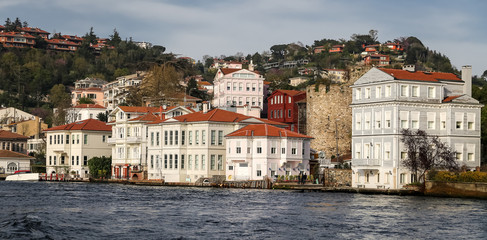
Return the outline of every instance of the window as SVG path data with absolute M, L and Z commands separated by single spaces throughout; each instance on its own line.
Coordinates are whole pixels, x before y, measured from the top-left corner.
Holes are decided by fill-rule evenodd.
M 252 91 L 256 91 L 256 85 L 254 82 L 252 85 Z
M 205 145 L 206 143 L 206 130 L 202 130 L 202 140 L 201 138 L 202 145 Z
M 84 144 L 87 144 L 88 140 L 88 138 L 87 134 L 84 134 Z
M 435 94 L 436 90 L 435 92 L 435 87 L 428 87 L 428 90 L 427 97 L 431 99 L 431 98 L 435 98 Z
M 170 154 L 169 157 L 169 168 L 172 169 L 173 167 L 173 154 Z
M 369 88 L 365 88 L 365 99 L 370 99 L 371 91 L 371 89 Z
M 380 129 L 381 127 L 381 121 L 380 120 L 376 120 L 375 123 L 375 127 L 376 129 Z
M 463 128 L 462 123 L 462 121 L 456 121 L 456 129 L 462 129 Z
M 391 91 L 391 86 L 389 85 L 388 84 L 385 88 L 385 97 L 391 97 L 392 89 Z
M 199 143 L 199 132 L 197 129 L 195 132 L 195 145 L 198 145 Z
M 419 97 L 419 86 L 412 86 L 411 91 L 412 91 L 411 95 L 413 96 L 411 97 Z
M 230 91 L 231 89 L 231 83 L 227 83 L 227 90 Z
M 223 157 L 222 155 L 218 155 L 218 169 L 219 171 L 223 170 Z
M 284 154 L 286 153 L 286 149 L 285 148 L 281 148 L 281 153 Z
M 11 164 L 10 162 L 7 166 L 7 170 L 10 172 L 14 172 L 18 170 L 18 167 L 16 163 L 11 162 Z
M 87 156 L 84 156 L 83 161 L 83 165 L 86 166 L 88 165 L 88 160 Z
M 474 153 L 468 153 L 467 156 L 467 160 L 470 161 L 474 161 Z
M 441 129 L 446 129 L 446 121 L 441 121 L 441 125 L 440 123 Z
M 185 131 L 183 131 L 185 130 L 181 131 L 181 145 L 185 145 Z
M 188 169 L 191 170 L 192 168 L 192 163 L 193 165 L 192 160 L 192 155 L 188 155 Z
M 246 85 L 246 91 L 250 91 L 250 85 L 248 82 Z
M 201 170 L 206 170 L 206 160 L 205 155 L 201 155 Z
M 178 139 L 179 141 L 178 137 L 180 137 L 178 135 L 179 131 L 174 131 L 174 144 L 177 145 L 179 144 Z
M 211 155 L 210 160 L 210 169 L 212 170 L 216 170 L 215 167 L 215 155 Z
M 261 170 L 257 170 L 256 174 L 258 177 L 262 176 L 262 171 Z
M 152 170 L 154 167 L 154 157 L 155 156 L 151 155 L 150 160 L 150 166 Z
M 233 166 L 228 166 L 228 169 L 231 171 L 233 171 Z
M 154 132 L 151 132 L 151 146 L 154 146 Z
M 288 118 L 291 118 L 291 109 L 288 109 Z
M 361 99 L 361 95 L 362 93 L 360 88 L 356 89 L 356 100 L 360 100 Z
M 400 175 L 400 184 L 404 184 L 406 179 L 405 178 L 406 174 L 402 173 Z
M 467 126 L 468 130 L 474 130 L 474 123 L 472 122 L 467 122 Z
M 189 139 L 188 140 L 188 144 L 191 145 L 192 145 L 192 131 L 189 131 L 188 134 Z
M 243 89 L 243 83 L 239 83 L 239 91 L 242 91 Z
M 69 135 L 66 135 L 66 144 L 69 144 Z M 104 139 L 103 142 L 105 142 Z M 104 137 L 104 136 L 103 135 L 103 137 Z
M 239 154 L 241 153 L 241 147 L 236 147 L 236 153 Z
M 401 85 L 401 96 L 403 97 L 407 97 L 408 95 L 408 86 L 406 85 Z
M 178 156 L 180 155 L 177 154 L 175 155 L 174 156 L 174 168 L 177 169 L 178 167 Z
M 160 132 L 156 132 L 156 145 L 159 146 L 160 144 Z
M 50 145 L 52 145 L 52 134 L 49 139 L 50 139 L 49 142 Z M 73 143 L 74 143 L 74 142 L 73 141 Z
M 211 130 L 211 134 L 210 139 L 211 137 L 210 142 L 211 140 L 211 145 L 216 145 L 216 130 Z
M 434 129 L 435 125 L 434 127 L 434 121 L 428 121 L 427 126 L 428 124 L 427 128 L 430 129 Z
M 405 160 L 407 157 L 407 152 L 401 152 L 401 160 Z
M 194 158 L 195 158 L 194 165 L 194 170 L 199 170 L 199 155 L 195 155 Z
M 416 129 L 418 129 L 419 128 L 419 124 L 418 120 L 412 120 L 411 123 L 411 128 Z
M 184 169 L 185 167 L 185 155 L 181 155 L 181 169 Z
M 295 155 L 297 154 L 297 149 L 296 148 L 292 148 L 292 154 Z
M 60 158 L 61 162 L 61 165 L 64 165 L 65 163 L 65 156 L 61 156 Z M 77 160 L 79 163 L 79 156 L 77 156 Z
M 164 145 L 168 145 L 168 131 L 164 131 Z
M 386 128 L 390 128 L 391 126 L 391 120 L 386 120 L 386 125 L 385 123 Z
M 463 161 L 463 154 L 461 152 L 457 152 L 456 155 L 456 160 L 459 161 Z
M 54 156 L 54 165 L 57 165 L 57 156 Z
M 276 147 L 271 147 L 271 154 L 276 154 Z
M 106 136 L 104 134 L 102 137 L 102 142 L 106 142 Z M 67 135 L 67 137 L 68 137 L 68 136 Z
M 382 89 L 379 85 L 377 88 L 376 86 L 376 98 L 378 99 L 382 97 Z
M 218 145 L 223 145 L 223 131 L 219 130 L 218 133 Z
M 257 153 L 260 154 L 262 153 L 262 147 L 257 147 Z
M 237 89 L 237 83 L 233 83 L 233 91 L 236 91 Z
M 407 120 L 401 120 L 401 128 L 408 128 L 408 125 Z
M 390 159 L 390 151 L 385 151 L 385 155 L 384 158 L 386 159 Z

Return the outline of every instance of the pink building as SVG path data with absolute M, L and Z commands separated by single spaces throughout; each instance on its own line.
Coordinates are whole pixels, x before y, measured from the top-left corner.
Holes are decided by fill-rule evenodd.
M 222 108 L 228 110 L 232 110 L 232 108 L 238 108 L 246 105 L 252 108 L 258 107 L 261 112 L 264 107 L 264 96 L 266 96 L 264 85 L 264 78 L 260 73 L 244 69 L 240 69 L 220 68 L 217 73 L 214 80 L 214 94 L 213 105 L 218 108 Z
M 77 105 L 80 98 L 89 98 L 93 100 L 95 104 L 97 104 L 103 106 L 104 94 L 102 88 L 98 88 L 92 87 L 90 88 L 79 88 L 72 91 L 72 105 L 75 106 Z

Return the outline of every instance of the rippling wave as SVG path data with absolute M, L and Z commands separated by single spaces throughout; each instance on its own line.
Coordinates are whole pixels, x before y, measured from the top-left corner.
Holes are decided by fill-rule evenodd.
M 388 239 L 459 238 L 480 239 L 487 238 L 487 200 L 432 198 L 412 196 L 369 195 L 338 193 L 299 192 L 276 190 L 229 189 L 137 186 L 116 184 L 60 183 L 39 182 L 35 183 L 9 182 L 0 182 L 0 239 L 329 239 L 384 238 Z

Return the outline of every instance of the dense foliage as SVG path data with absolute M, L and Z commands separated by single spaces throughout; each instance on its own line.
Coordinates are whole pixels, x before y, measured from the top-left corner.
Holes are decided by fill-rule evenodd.
M 428 173 L 428 179 L 431 180 L 435 181 L 452 182 L 487 182 L 487 172 L 478 172 L 480 171 L 472 172 L 471 171 L 456 173 L 458 172 L 440 171 L 432 171 Z
M 90 171 L 91 177 L 94 178 L 109 178 L 111 175 L 111 168 L 112 158 L 103 156 L 101 157 L 94 157 L 90 159 L 89 158 L 88 164 Z

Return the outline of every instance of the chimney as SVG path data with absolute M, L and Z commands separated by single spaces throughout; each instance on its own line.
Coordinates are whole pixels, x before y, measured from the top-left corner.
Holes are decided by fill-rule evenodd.
M 472 94 L 472 67 L 469 65 L 464 65 L 466 66 L 462 66 L 462 73 L 461 75 L 464 82 L 463 91 L 463 93 L 469 96 L 473 95 Z
M 250 63 L 248 68 L 250 68 L 247 70 L 251 71 L 254 71 L 254 68 L 253 61 L 251 58 Z
M 205 102 L 203 102 L 203 112 L 205 115 L 208 111 L 208 104 L 205 100 Z

